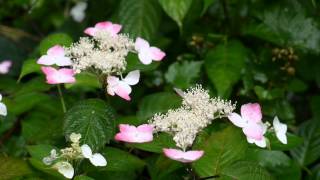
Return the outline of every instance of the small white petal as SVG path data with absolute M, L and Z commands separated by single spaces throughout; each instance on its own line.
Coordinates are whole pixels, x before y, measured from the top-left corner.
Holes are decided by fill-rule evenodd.
M 286 144 L 287 144 L 287 138 L 286 134 L 287 130 L 287 125 L 280 122 L 277 116 L 276 116 L 273 121 L 273 127 L 275 131 L 276 135 L 276 136 L 279 140 L 281 143 Z
M 0 115 L 6 116 L 7 114 L 7 110 L 6 105 L 0 102 Z
M 107 162 L 105 158 L 99 153 L 95 153 L 90 159 L 89 157 L 90 162 L 95 166 L 106 166 L 107 164 Z
M 0 102 L 2 99 L 2 95 L 0 93 Z
M 91 158 L 92 156 L 92 151 L 90 147 L 86 144 L 85 144 L 81 146 L 82 155 L 86 158 Z
M 123 79 L 123 81 L 130 85 L 134 85 L 138 83 L 139 81 L 140 75 L 140 71 L 138 70 L 133 71 L 129 72 L 127 76 Z
M 66 162 L 59 162 L 54 165 L 58 170 L 58 172 L 65 176 L 66 178 L 71 179 L 74 175 L 74 169 L 70 163 Z
M 235 125 L 242 128 L 246 126 L 247 125 L 247 121 L 240 116 L 239 114 L 235 113 L 231 113 L 228 117 L 229 120 Z
M 265 148 L 266 146 L 266 140 L 264 136 L 261 140 L 255 140 L 254 143 L 258 146 L 262 148 Z

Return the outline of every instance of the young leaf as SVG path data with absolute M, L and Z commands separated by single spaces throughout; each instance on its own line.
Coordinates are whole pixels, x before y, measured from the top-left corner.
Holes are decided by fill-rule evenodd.
M 16 178 L 20 178 L 24 176 L 32 173 L 32 172 L 26 161 L 24 161 L 20 159 L 9 157 L 0 156 L 0 169 L 1 179 L 6 180 L 14 179 Z
M 188 11 L 190 8 L 193 0 L 159 0 L 159 2 L 164 10 L 178 25 L 180 29 L 182 29 L 184 17 L 187 15 Z
M 122 0 L 119 6 L 118 18 L 119 22 L 124 26 L 122 32 L 129 33 L 131 37 L 135 38 L 139 36 L 145 39 L 150 40 L 152 39 L 158 29 L 159 24 L 161 15 L 159 9 L 160 8 L 158 4 L 155 0 Z
M 224 97 L 228 96 L 228 93 L 236 82 L 241 78 L 241 71 L 245 66 L 245 61 L 247 58 L 247 52 L 245 47 L 241 43 L 236 41 L 232 41 L 227 44 L 222 44 L 218 46 L 214 49 L 210 51 L 207 55 L 205 59 L 205 63 L 206 71 L 212 83 L 214 84 L 219 96 L 223 96 Z
M 68 139 L 71 133 L 79 133 L 82 135 L 81 142 L 83 144 L 87 144 L 94 150 L 96 150 L 103 146 L 112 139 L 114 134 L 115 128 L 115 115 L 114 111 L 111 106 L 107 104 L 103 101 L 98 99 L 90 99 L 79 102 L 70 109 L 67 112 L 64 119 L 64 132 L 67 139 Z
M 248 144 L 241 130 L 233 126 L 228 126 L 227 128 L 221 129 L 217 131 L 212 132 L 204 138 L 200 137 L 198 138 L 204 139 L 194 145 L 193 149 L 204 150 L 205 152 L 203 157 L 193 163 L 193 167 L 197 173 L 200 177 L 204 177 L 213 176 L 221 174 L 224 169 L 230 167 L 236 161 L 242 159 L 245 155 Z
M 29 60 L 25 60 L 22 66 L 22 68 L 18 81 L 19 81 L 25 76 L 32 73 L 41 73 L 41 69 L 39 64 L 37 64 L 35 59 L 27 59 Z

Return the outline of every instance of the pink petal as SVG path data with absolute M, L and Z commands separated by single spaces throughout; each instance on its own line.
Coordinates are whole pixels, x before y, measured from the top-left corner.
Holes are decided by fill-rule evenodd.
M 7 74 L 9 72 L 11 65 L 12 67 L 12 62 L 10 60 L 6 60 L 0 63 L 0 74 Z
M 112 28 L 111 29 L 111 33 L 115 35 L 116 34 L 117 34 L 121 31 L 122 27 L 121 25 L 117 24 L 113 24 Z
M 141 49 L 139 53 L 138 52 L 138 57 L 141 63 L 147 65 L 151 63 L 152 61 L 152 56 L 148 50 L 149 49 Z
M 246 136 L 253 139 L 257 140 L 261 140 L 263 137 L 263 127 L 259 124 L 254 123 L 250 123 L 245 127 L 244 126 L 243 131 Z
M 138 131 L 143 132 L 149 133 L 153 133 L 154 127 L 154 126 L 148 124 L 144 124 L 137 127 L 137 129 Z
M 116 94 L 122 98 L 128 101 L 132 100 L 131 99 L 129 95 L 131 92 L 131 87 L 127 84 L 121 81 L 119 81 L 119 83 L 115 88 L 115 94 Z
M 92 36 L 94 36 L 96 32 L 96 29 L 92 27 L 88 27 L 90 28 L 86 28 L 84 32 L 86 34 Z
M 139 82 L 140 76 L 140 71 L 138 70 L 133 71 L 129 72 L 127 76 L 122 80 L 129 85 L 135 85 Z
M 150 50 L 152 59 L 156 61 L 161 61 L 166 55 L 165 53 L 158 48 L 156 47 L 151 47 Z
M 60 45 L 56 45 L 48 49 L 47 54 L 50 56 L 64 56 L 65 53 L 64 52 L 63 46 L 62 48 Z
M 140 125 L 137 129 L 135 126 L 133 126 L 126 124 L 120 124 L 119 127 L 120 131 L 121 132 L 116 134 L 115 139 L 118 141 L 122 141 L 132 143 L 140 143 L 149 142 L 153 140 L 153 132 L 151 131 L 146 131 L 146 128 L 149 128 L 150 125 L 142 125 L 142 128 Z
M 148 48 L 150 47 L 149 43 L 145 40 L 139 37 L 138 37 L 135 42 L 135 50 L 139 52 L 140 51 L 143 49 Z
M 71 69 L 61 68 L 63 69 L 57 70 L 55 68 L 49 67 L 41 67 L 41 69 L 44 73 L 46 75 L 47 83 L 50 84 L 70 83 L 74 83 L 75 81 L 74 75 L 74 71 Z
M 185 152 L 177 149 L 170 149 L 164 148 L 163 151 L 165 155 L 171 159 L 185 163 L 189 163 L 197 160 L 203 156 L 204 152 L 205 151 L 199 150 L 201 151 L 194 150 L 196 151 L 189 151 Z
M 231 113 L 228 117 L 228 118 L 234 125 L 242 128 L 246 126 L 247 124 L 246 120 L 242 118 L 239 114 L 235 113 Z
M 55 63 L 54 59 L 50 56 L 46 55 L 43 55 L 38 59 L 37 64 L 45 65 L 49 65 L 47 66 L 51 65 L 55 64 Z
M 112 23 L 108 21 L 103 21 L 105 22 L 98 22 L 95 26 L 95 28 L 102 29 L 107 29 L 111 27 L 112 25 Z
M 241 114 L 242 118 L 243 118 L 250 122 L 254 122 L 256 123 L 261 122 L 262 118 L 261 108 L 259 104 L 257 103 L 249 103 L 241 106 Z

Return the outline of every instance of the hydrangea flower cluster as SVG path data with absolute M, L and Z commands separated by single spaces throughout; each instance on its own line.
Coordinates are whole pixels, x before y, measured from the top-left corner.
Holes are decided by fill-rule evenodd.
M 169 110 L 166 114 L 157 114 L 149 121 L 155 128 L 156 132 L 165 132 L 173 135 L 173 138 L 176 143 L 176 146 L 180 148 L 185 151 L 188 147 L 192 146 L 197 134 L 204 128 L 211 124 L 214 119 L 228 116 L 235 109 L 235 105 L 228 101 L 223 100 L 219 98 L 211 98 L 207 90 L 205 90 L 199 85 L 189 89 L 185 92 L 179 92 L 183 99 L 182 106 L 177 109 L 173 109 Z
M 165 57 L 165 53 L 158 48 L 152 46 L 145 40 L 139 37 L 135 41 L 126 34 L 119 33 L 122 27 L 120 24 L 115 24 L 108 21 L 97 23 L 94 27 L 90 27 L 85 29 L 84 33 L 91 37 L 81 37 L 79 41 L 74 43 L 69 47 L 62 47 L 57 45 L 49 49 L 46 55 L 42 56 L 38 61 L 38 64 L 49 66 L 55 64 L 59 66 L 69 66 L 73 69 L 64 68 L 57 70 L 51 67 L 42 67 L 42 71 L 46 74 L 47 83 L 52 84 L 67 83 L 71 83 L 75 82 L 74 75 L 83 71 L 92 71 L 97 74 L 106 76 L 107 90 L 108 94 L 113 96 L 117 95 L 126 100 L 130 100 L 131 86 L 136 84 L 139 82 L 140 74 L 139 70 L 132 71 L 124 78 L 122 78 L 122 74 L 126 69 L 127 64 L 126 59 L 127 56 L 130 52 L 138 54 L 139 60 L 144 64 L 149 64 L 153 61 L 160 61 Z
M 47 165 L 52 165 L 51 167 L 55 169 L 67 178 L 70 179 L 74 176 L 74 169 L 72 165 L 72 162 L 76 160 L 87 159 L 95 166 L 106 166 L 107 162 L 105 158 L 99 153 L 94 153 L 93 155 L 91 148 L 86 144 L 80 145 L 81 134 L 72 133 L 70 136 L 71 146 L 60 150 L 60 154 L 54 149 L 52 149 L 49 156 L 43 158 L 43 163 Z

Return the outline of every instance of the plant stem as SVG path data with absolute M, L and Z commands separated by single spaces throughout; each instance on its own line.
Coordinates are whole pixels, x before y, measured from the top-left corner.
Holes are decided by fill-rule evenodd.
M 57 86 L 58 90 L 61 103 L 62 107 L 64 113 L 66 113 L 66 108 L 65 103 L 61 89 L 61 85 L 59 83 Z

